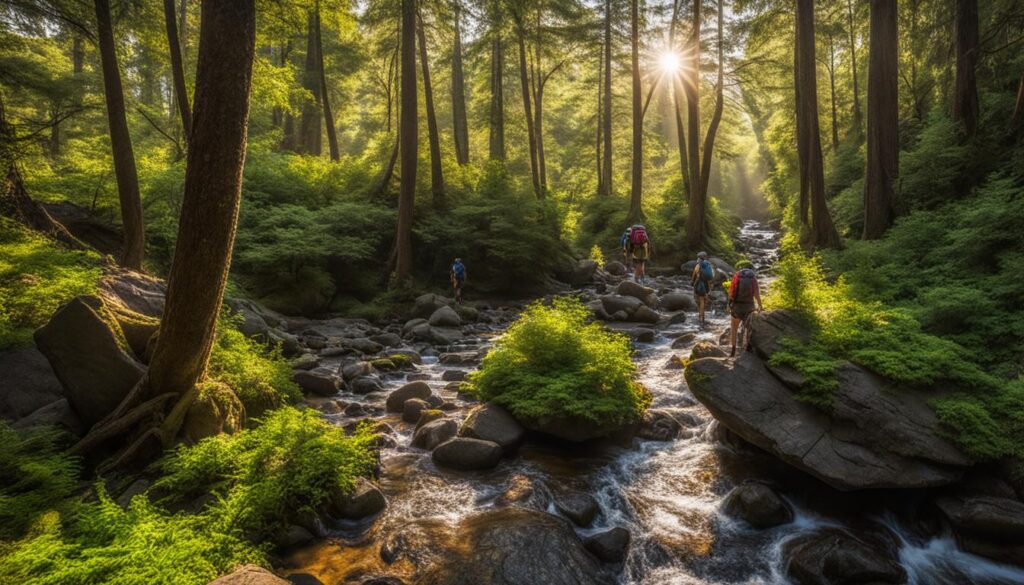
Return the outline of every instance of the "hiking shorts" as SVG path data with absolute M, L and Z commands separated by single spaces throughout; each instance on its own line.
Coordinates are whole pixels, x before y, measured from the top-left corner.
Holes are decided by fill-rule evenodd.
M 752 302 L 746 302 L 742 303 L 732 303 L 731 313 L 734 318 L 741 319 L 746 319 L 755 309 L 755 304 Z
M 707 296 L 709 292 L 709 287 L 702 281 L 698 281 L 693 288 L 693 295 L 695 299 L 703 298 Z
M 634 262 L 644 262 L 647 260 L 649 255 L 647 245 L 635 248 L 634 248 L 632 252 L 632 258 Z

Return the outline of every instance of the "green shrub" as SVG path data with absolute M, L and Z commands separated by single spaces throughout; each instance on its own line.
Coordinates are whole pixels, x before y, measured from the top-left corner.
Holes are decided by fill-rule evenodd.
M 485 357 L 479 370 L 469 375 L 467 388 L 485 401 L 492 400 L 508 408 L 515 417 L 542 420 L 569 418 L 582 419 L 612 428 L 637 421 L 652 400 L 649 392 L 635 380 L 636 373 L 627 336 L 605 330 L 598 322 L 588 322 L 590 314 L 586 307 L 574 298 L 558 298 L 549 307 L 539 303 L 531 305 Z
M 153 487 L 169 491 L 171 501 L 185 501 L 205 493 L 216 495 L 203 513 L 225 529 L 240 530 L 246 534 L 265 536 L 302 516 L 319 510 L 333 491 L 348 492 L 358 477 L 369 475 L 376 461 L 374 446 L 375 436 L 367 426 L 361 427 L 351 436 L 328 422 L 315 410 L 286 407 L 270 413 L 257 427 L 231 435 L 221 435 L 203 440 L 191 447 L 181 447 L 166 457 L 163 466 L 165 474 Z
M 232 388 L 245 406 L 249 416 L 259 416 L 265 411 L 296 402 L 302 398 L 301 390 L 291 379 L 293 372 L 289 363 L 282 355 L 279 348 L 269 349 L 242 334 L 236 327 L 237 317 L 222 316 L 218 324 L 216 340 L 211 352 L 208 370 L 210 376 Z
M 98 254 L 69 250 L 41 235 L 32 232 L 9 219 L 0 217 L 0 349 L 29 342 L 33 331 L 45 323 L 59 306 L 76 296 L 93 293 L 101 273 Z
M 61 435 L 57 430 L 41 428 L 18 432 L 8 426 L 6 421 L 0 420 L 0 541 L 20 537 L 41 513 L 57 504 L 63 509 L 63 503 L 77 487 L 79 468 L 78 463 L 60 450 Z

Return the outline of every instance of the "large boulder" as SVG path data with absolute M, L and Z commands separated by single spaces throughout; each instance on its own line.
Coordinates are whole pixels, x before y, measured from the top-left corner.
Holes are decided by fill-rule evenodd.
M 598 560 L 587 552 L 579 538 L 565 521 L 546 513 L 522 507 L 505 507 L 480 513 L 464 520 L 450 532 L 458 535 L 459 546 L 453 548 L 450 554 L 437 555 L 438 561 L 417 583 L 424 585 L 530 585 L 534 584 L 555 585 L 598 585 L 615 583 L 614 577 L 604 572 Z
M 658 409 L 649 409 L 644 413 L 643 418 L 636 433 L 639 438 L 649 440 L 667 442 L 678 438 L 682 430 L 683 426 L 672 414 L 666 411 Z
M 600 300 L 607 314 L 613 315 L 620 311 L 629 314 L 633 313 L 638 308 L 643 305 L 642 301 L 632 296 L 612 295 L 603 295 Z
M 686 293 L 674 292 L 660 296 L 659 308 L 668 311 L 676 311 L 680 310 L 691 311 L 697 311 L 698 309 L 696 302 L 691 294 Z
M 181 432 L 183 439 L 188 443 L 194 444 L 202 439 L 225 433 L 231 434 L 242 429 L 246 419 L 245 409 L 239 398 L 231 388 L 220 382 L 208 381 L 203 383 L 200 391 L 187 410 Z
M 45 356 L 35 348 L 24 348 L 0 352 L 0 393 L 0 419 L 17 420 L 27 416 L 46 406 L 63 399 L 64 393 L 62 386 Z
M 436 310 L 429 318 L 429 325 L 436 327 L 459 327 L 462 323 L 462 319 L 455 310 L 448 306 L 444 306 Z
M 491 441 L 500 445 L 505 452 L 515 449 L 523 439 L 525 433 L 523 428 L 505 408 L 493 402 L 489 402 L 472 409 L 469 413 L 459 429 L 459 436 Z
M 439 466 L 462 470 L 479 470 L 493 468 L 498 464 L 502 456 L 502 447 L 495 442 L 463 437 L 455 437 L 437 446 L 432 453 L 433 461 Z
M 411 444 L 414 447 L 427 450 L 433 450 L 439 445 L 456 436 L 458 429 L 458 424 L 453 419 L 439 419 L 424 424 L 415 430 Z
M 631 540 L 631 533 L 626 529 L 619 526 L 608 530 L 600 532 L 586 538 L 584 542 L 586 549 L 603 562 L 613 563 L 621 562 L 625 559 Z
M 689 360 L 696 360 L 706 358 L 722 358 L 727 356 L 727 352 L 719 346 L 709 342 L 703 341 L 704 342 L 699 342 L 692 348 Z
M 290 582 L 275 575 L 266 569 L 255 565 L 247 564 L 237 568 L 231 573 L 218 578 L 210 582 L 208 585 L 291 585 Z
M 900 564 L 894 546 L 879 539 L 858 538 L 844 531 L 836 529 L 826 529 L 788 541 L 783 548 L 786 574 L 798 585 L 902 585 L 907 582 L 907 573 Z
M 732 490 L 723 503 L 723 511 L 728 515 L 743 520 L 753 527 L 759 529 L 765 529 L 791 522 L 795 516 L 791 507 L 770 485 L 756 481 L 747 481 Z
M 813 332 L 812 327 L 795 313 L 788 310 L 777 310 L 769 312 L 752 314 L 750 322 L 750 344 L 761 358 L 767 359 L 782 347 L 782 340 L 787 338 L 801 342 L 808 342 Z
M 426 400 L 431 394 L 431 390 L 428 384 L 423 381 L 415 381 L 406 384 L 391 392 L 386 399 L 386 408 L 388 412 L 393 412 L 400 413 L 404 411 L 405 402 L 410 399 L 416 398 Z
M 363 478 L 359 478 L 350 492 L 333 491 L 330 495 L 328 513 L 335 518 L 357 520 L 374 515 L 382 511 L 387 505 L 385 497 L 375 484 Z
M 570 491 L 558 495 L 555 499 L 555 506 L 557 510 L 568 518 L 576 525 L 585 528 L 589 526 L 600 511 L 598 503 L 594 497 L 584 492 Z
M 659 313 L 646 305 L 642 305 L 629 317 L 629 321 L 634 322 L 653 324 L 657 323 L 660 319 Z
M 118 267 L 110 269 L 98 283 L 98 295 L 109 303 L 123 306 L 134 312 L 142 314 L 152 318 L 161 318 L 164 309 L 166 290 L 166 284 L 161 280 L 145 274 Z
M 903 389 L 894 391 L 879 377 L 855 365 L 845 364 L 838 369 L 839 388 L 835 391 L 833 408 L 830 413 L 796 399 L 793 392 L 771 373 L 761 360 L 752 353 L 744 352 L 736 361 L 703 358 L 690 363 L 685 374 L 690 389 L 717 419 L 745 440 L 840 490 L 883 488 L 918 488 L 944 485 L 957 481 L 972 462 L 955 444 L 940 433 L 937 417 L 928 405 L 935 393 Z
M 1017 500 L 1004 497 L 984 495 L 946 495 L 936 499 L 935 503 L 949 521 L 962 548 L 967 551 L 1003 562 L 1024 565 L 1024 504 Z
M 621 262 L 613 260 L 614 261 L 607 262 L 604 267 L 604 270 L 613 276 L 622 276 L 626 274 L 627 270 L 625 265 Z
M 91 426 L 113 411 L 144 374 L 144 367 L 134 359 L 118 325 L 107 316 L 101 300 L 95 297 L 76 297 L 60 308 L 46 325 L 37 330 L 34 336 L 37 347 L 46 356 L 72 407 L 85 425 Z
M 608 427 L 583 418 L 554 417 L 544 418 L 519 417 L 517 420 L 527 429 L 555 437 L 567 441 L 578 443 L 609 436 L 624 429 L 626 427 Z
M 653 308 L 658 306 L 658 297 L 653 289 L 629 280 L 623 280 L 617 287 L 615 291 L 617 295 L 636 298 L 645 304 Z
M 413 316 L 417 318 L 428 319 L 439 309 L 446 306 L 450 306 L 453 302 L 451 299 L 435 294 L 429 293 L 420 296 L 415 299 L 415 303 L 413 311 Z
M 597 262 L 590 259 L 581 259 L 575 265 L 569 276 L 569 284 L 576 286 L 581 286 L 590 282 L 598 268 Z
M 306 392 L 320 396 L 324 396 L 328 397 L 337 394 L 339 387 L 339 380 L 337 376 L 328 372 L 316 371 L 307 371 L 301 370 L 293 373 L 292 380 L 297 384 Z

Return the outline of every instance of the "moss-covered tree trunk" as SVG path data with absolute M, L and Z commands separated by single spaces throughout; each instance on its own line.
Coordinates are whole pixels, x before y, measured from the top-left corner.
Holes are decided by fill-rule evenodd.
M 176 6 L 174 0 L 164 0 L 165 29 L 168 41 L 174 98 L 181 119 L 184 138 L 187 148 L 191 129 L 191 112 L 184 72 L 183 60 L 177 22 Z
M 399 140 L 401 163 L 401 171 L 397 230 L 395 244 L 395 283 L 401 283 L 408 279 L 412 272 L 412 227 L 414 211 L 417 166 L 418 136 L 417 90 L 416 83 L 416 0 L 402 0 L 400 80 L 400 104 Z
M 109 0 L 94 0 L 97 23 L 97 37 L 100 53 L 109 128 L 116 180 L 118 188 L 123 234 L 123 243 L 120 264 L 131 269 L 141 270 L 143 262 L 145 243 L 141 198 L 133 148 L 127 123 L 124 97 L 113 32 Z
M 880 239 L 893 222 L 896 194 L 895 189 L 898 173 L 899 142 L 898 131 L 898 46 L 897 5 L 896 0 L 872 0 L 871 6 L 868 89 L 867 147 L 867 165 L 864 196 L 864 239 Z
M 459 165 L 466 165 L 469 161 L 469 145 L 467 111 L 465 95 L 465 89 L 461 35 L 461 5 L 455 1 L 454 8 L 454 41 L 452 57 L 452 95 L 453 135 L 456 155 L 456 159 Z
M 631 86 L 632 112 L 632 147 L 630 206 L 627 218 L 627 223 L 633 223 L 642 219 L 643 161 L 643 119 L 642 74 L 640 68 L 639 43 L 639 0 L 631 0 L 630 7 Z
M 978 0 L 955 0 L 954 22 L 956 45 L 956 73 L 952 112 L 954 120 L 962 124 L 967 137 L 973 137 L 977 130 L 979 107 L 976 76 L 976 68 L 979 50 Z

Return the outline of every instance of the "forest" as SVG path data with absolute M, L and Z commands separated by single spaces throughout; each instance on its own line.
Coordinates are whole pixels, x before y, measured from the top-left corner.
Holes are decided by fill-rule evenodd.
M 1008 584 L 1024 582 L 1024 116 L 1024 0 L 2 0 L 0 15 L 0 583 L 347 584 Z

